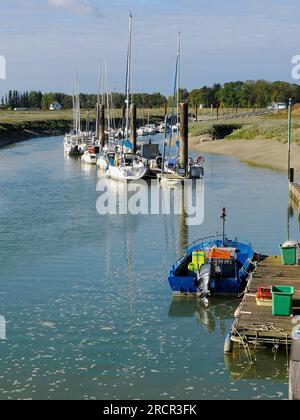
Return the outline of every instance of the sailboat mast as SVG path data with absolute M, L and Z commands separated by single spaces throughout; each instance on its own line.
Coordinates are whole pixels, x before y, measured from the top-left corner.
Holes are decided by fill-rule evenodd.
M 132 15 L 130 12 L 129 21 L 129 41 L 128 46 L 127 67 L 127 78 L 126 85 L 127 89 L 126 94 L 126 137 L 128 140 L 129 126 L 129 116 L 130 102 L 131 82 L 131 62 L 132 42 Z
M 107 58 L 105 58 L 105 77 L 106 91 L 107 107 L 107 111 L 108 129 L 108 140 L 110 144 L 111 119 L 110 118 L 110 99 L 108 89 L 108 77 L 107 62 Z
M 172 143 L 173 135 L 173 127 L 175 110 L 176 102 L 176 96 L 178 96 L 177 88 L 178 78 L 179 57 L 179 49 L 177 50 L 176 61 L 176 68 L 175 73 L 174 88 L 172 102 L 172 109 L 170 123 L 171 130 L 170 128 L 169 143 L 169 147 L 168 154 L 170 155 Z M 178 111 L 176 112 L 179 112 L 179 104 L 178 107 Z
M 97 104 L 100 105 L 100 100 L 101 84 L 101 79 L 102 67 L 102 63 L 100 59 L 98 67 L 98 78 L 97 95 Z
M 78 73 L 76 68 L 76 80 L 77 98 L 77 127 L 79 132 L 81 132 L 81 121 L 80 104 L 80 86 Z
M 177 137 L 179 138 L 179 119 L 180 95 L 180 73 L 181 55 L 181 34 L 179 31 L 178 38 L 178 50 L 177 54 L 178 60 L 177 82 Z
M 71 76 L 71 80 L 72 98 L 73 116 L 73 131 L 74 129 L 77 134 L 76 117 L 75 98 L 75 82 L 74 75 Z

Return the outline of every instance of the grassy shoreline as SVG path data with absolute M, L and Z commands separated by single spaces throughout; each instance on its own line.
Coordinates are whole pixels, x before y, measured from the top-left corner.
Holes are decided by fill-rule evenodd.
M 225 121 L 214 121 L 214 135 L 221 140 L 202 143 L 201 139 L 210 137 L 210 122 L 204 121 L 190 124 L 190 148 L 199 152 L 225 155 L 235 157 L 252 166 L 273 170 L 286 171 L 287 163 L 286 139 L 287 135 L 287 116 L 285 112 L 266 116 L 247 118 Z M 17 142 L 27 140 L 31 138 L 57 135 L 61 135 L 69 131 L 72 124 L 72 110 L 66 110 L 58 112 L 44 111 L 27 111 L 21 112 L 1 110 L 0 115 L 0 147 Z M 292 135 L 294 143 L 292 147 L 292 164 L 299 173 L 300 171 L 300 147 L 296 145 L 300 143 L 300 125 L 297 118 L 300 114 L 300 109 L 293 111 L 293 120 Z M 153 109 L 149 110 L 138 110 L 138 121 L 140 125 L 147 122 L 149 113 L 151 122 L 158 122 L 162 120 L 164 109 Z M 120 121 L 121 115 L 121 110 L 115 110 L 114 117 Z M 90 114 L 91 124 L 95 123 L 95 114 L 92 110 Z M 86 111 L 82 110 L 83 127 L 85 127 L 85 119 Z
M 42 137 L 58 135 L 61 135 L 70 130 L 70 122 L 63 120 L 59 120 L 55 121 L 37 121 L 18 123 L 0 123 L 0 147 L 37 137 Z
M 72 110 L 66 110 L 57 112 L 47 111 L 6 111 L 0 110 L 0 147 L 37 137 L 41 137 L 57 135 L 62 135 L 69 131 L 72 125 L 73 117 Z M 150 122 L 158 123 L 162 121 L 164 113 L 164 109 L 152 109 L 150 110 L 139 110 L 137 115 L 138 119 L 138 123 L 142 124 L 147 123 L 149 114 Z M 122 110 L 116 110 L 111 114 L 116 120 L 116 124 L 119 125 L 122 114 Z M 85 128 L 86 122 L 86 114 L 87 110 L 82 110 L 82 127 Z M 93 109 L 90 113 L 90 121 L 91 125 L 95 125 L 95 112 Z

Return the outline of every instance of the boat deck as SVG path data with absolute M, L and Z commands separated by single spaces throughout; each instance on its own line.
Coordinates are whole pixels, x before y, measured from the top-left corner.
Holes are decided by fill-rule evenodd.
M 291 334 L 293 329 L 299 321 L 300 307 L 300 266 L 286 266 L 282 265 L 280 257 L 267 257 L 258 263 L 257 267 L 253 274 L 241 304 L 236 313 L 236 320 L 233 326 L 232 335 L 233 338 L 244 342 L 259 344 L 267 343 L 278 344 L 291 344 Z M 275 285 L 291 286 L 295 286 L 295 294 L 293 298 L 292 308 L 292 314 L 290 317 L 278 316 L 272 316 L 272 306 L 261 306 L 257 304 L 256 299 L 257 287 L 270 287 Z

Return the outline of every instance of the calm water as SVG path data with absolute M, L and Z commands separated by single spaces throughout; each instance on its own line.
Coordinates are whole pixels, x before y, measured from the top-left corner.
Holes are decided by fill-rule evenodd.
M 0 314 L 7 320 L 7 341 L 0 340 L 0 399 L 33 398 L 162 399 L 287 398 L 286 358 L 284 353 L 274 362 L 271 350 L 259 352 L 256 366 L 248 366 L 242 355 L 234 354 L 234 360 L 224 360 L 223 351 L 224 338 L 231 326 L 237 302 L 215 300 L 207 312 L 193 300 L 173 300 L 167 281 L 168 269 L 179 255 L 187 232 L 182 232 L 178 216 L 98 216 L 95 206 L 97 197 L 95 169 L 82 166 L 79 161 L 63 159 L 62 137 L 29 141 L 0 150 Z M 232 235 L 249 239 L 260 252 L 278 254 L 278 245 L 286 237 L 287 213 L 287 189 L 285 177 L 279 173 L 251 168 L 230 158 L 206 156 L 205 221 L 203 225 L 189 228 L 189 241 L 208 235 L 219 229 L 219 215 L 222 205 L 229 207 L 228 230 Z M 299 233 L 297 216 L 291 216 L 291 236 L 298 239 Z

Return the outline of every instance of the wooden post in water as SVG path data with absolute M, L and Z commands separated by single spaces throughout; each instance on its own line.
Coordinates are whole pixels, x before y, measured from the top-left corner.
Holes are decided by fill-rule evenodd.
M 290 183 L 293 183 L 294 181 L 294 168 L 290 168 L 289 173 L 289 179 Z
M 291 359 L 290 363 L 289 394 L 289 400 L 300 400 L 300 323 L 293 331 L 292 336 L 292 340 Z
M 185 207 L 185 199 L 186 195 L 185 188 L 185 184 L 183 184 L 181 192 L 181 212 L 179 216 L 179 254 L 182 255 L 186 253 L 188 247 L 189 241 L 188 239 L 189 235 L 189 229 L 186 220 L 188 216 L 187 215 Z
M 164 122 L 166 120 L 167 114 L 168 113 L 167 102 L 166 102 L 164 106 Z
M 130 106 L 130 137 L 133 148 L 133 154 L 136 154 L 137 150 L 137 111 L 135 103 L 132 103 Z
M 291 158 L 291 110 L 292 100 L 290 99 L 289 98 L 288 116 L 288 177 L 290 176 Z
M 99 136 L 100 144 L 102 148 L 105 146 L 105 106 L 103 105 L 99 105 Z
M 96 105 L 96 139 L 98 139 L 99 141 L 100 135 L 100 106 L 98 102 Z
M 212 103 L 211 108 L 211 137 L 213 141 L 214 126 L 213 119 L 213 115 L 214 107 Z
M 122 133 L 124 139 L 126 135 L 125 131 L 126 121 L 126 104 L 124 104 L 122 110 Z
M 179 164 L 181 169 L 186 169 L 188 164 L 188 103 L 183 101 L 180 105 L 180 160 Z

